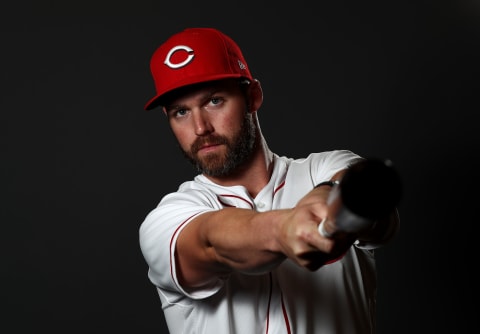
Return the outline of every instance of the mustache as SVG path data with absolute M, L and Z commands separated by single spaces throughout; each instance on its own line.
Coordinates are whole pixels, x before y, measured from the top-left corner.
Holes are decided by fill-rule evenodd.
M 190 150 L 192 154 L 196 154 L 201 148 L 208 144 L 209 145 L 215 145 L 228 144 L 228 140 L 227 138 L 223 136 L 214 135 L 210 135 L 206 137 L 201 137 L 197 138 L 191 146 Z

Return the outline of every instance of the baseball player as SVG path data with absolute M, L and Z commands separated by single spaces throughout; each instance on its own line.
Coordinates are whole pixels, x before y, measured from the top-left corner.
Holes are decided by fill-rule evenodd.
M 158 108 L 164 113 L 183 153 L 198 171 L 198 175 L 180 185 L 177 191 L 164 196 L 146 217 L 139 229 L 140 247 L 148 267 L 148 278 L 157 289 L 170 333 L 272 334 L 285 333 L 311 334 L 315 333 L 330 334 L 375 333 L 376 274 L 374 250 L 390 241 L 398 230 L 399 220 L 396 208 L 360 229 L 344 231 L 338 227 L 331 195 L 351 167 L 365 159 L 348 150 L 336 150 L 312 153 L 299 160 L 280 155 L 270 150 L 260 128 L 258 113 L 263 101 L 262 85 L 252 75 L 239 46 L 228 36 L 214 28 L 189 28 L 172 35 L 154 53 L 151 59 L 151 70 L 157 94 L 146 103 L 145 110 Z

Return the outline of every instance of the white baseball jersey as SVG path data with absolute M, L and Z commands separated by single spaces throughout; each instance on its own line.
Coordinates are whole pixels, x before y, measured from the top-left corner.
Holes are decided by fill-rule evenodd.
M 234 272 L 226 279 L 220 279 L 210 287 L 187 293 L 179 283 L 175 266 L 175 246 L 179 233 L 193 218 L 202 213 L 227 207 L 235 207 L 261 211 L 294 207 L 299 200 L 317 184 L 330 179 L 335 173 L 361 158 L 346 149 L 326 152 L 314 153 L 303 159 L 295 159 L 274 155 L 274 170 L 270 181 L 255 198 L 251 197 L 243 186 L 224 187 L 214 183 L 202 175 L 197 175 L 193 180 L 181 184 L 177 192 L 166 195 L 155 209 L 148 214 L 140 228 L 140 247 L 149 267 L 148 277 L 157 288 L 170 334 L 190 333 L 221 334 L 311 334 L 315 333 L 330 334 L 375 333 L 376 274 L 373 251 L 354 246 L 340 259 L 313 272 L 298 266 L 288 259 L 275 269 L 266 274 L 252 275 Z

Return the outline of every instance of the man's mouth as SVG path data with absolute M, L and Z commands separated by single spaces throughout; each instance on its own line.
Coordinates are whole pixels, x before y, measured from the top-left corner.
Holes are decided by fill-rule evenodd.
M 196 151 L 198 152 L 202 151 L 203 152 L 207 152 L 215 150 L 221 143 L 206 143 L 208 144 L 204 144 Z
M 199 140 L 192 145 L 191 152 L 195 154 L 196 154 L 201 151 L 202 152 L 207 152 L 212 151 L 219 147 L 221 145 L 226 144 L 226 141 L 221 138 L 203 138 L 203 140 Z

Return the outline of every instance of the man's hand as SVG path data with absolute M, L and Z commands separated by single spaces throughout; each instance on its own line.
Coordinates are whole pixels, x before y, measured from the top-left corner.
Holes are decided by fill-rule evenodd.
M 299 265 L 312 271 L 316 270 L 325 264 L 333 261 L 344 255 L 356 240 L 358 235 L 357 233 L 339 233 L 333 238 L 327 238 L 321 235 L 318 231 L 318 226 L 323 219 L 328 216 L 330 207 L 327 202 L 331 189 L 329 186 L 322 187 L 314 189 L 298 202 L 297 206 L 286 213 L 280 225 L 278 239 L 280 249 L 285 255 Z

